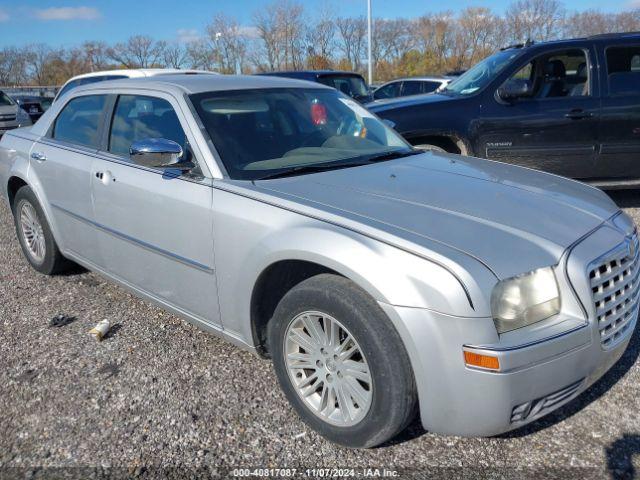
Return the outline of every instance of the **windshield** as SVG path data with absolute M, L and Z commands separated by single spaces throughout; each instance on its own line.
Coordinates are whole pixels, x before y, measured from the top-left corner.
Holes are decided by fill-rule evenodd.
M 254 89 L 248 90 L 203 93 L 190 96 L 197 112 L 212 140 L 231 178 L 253 180 L 272 176 L 285 171 L 308 170 L 313 167 L 324 168 L 341 167 L 361 164 L 374 157 L 393 152 L 412 152 L 411 147 L 392 130 L 356 102 L 333 90 L 323 89 Z
M 462 95 L 470 95 L 481 90 L 503 70 L 510 64 L 513 59 L 521 53 L 521 49 L 508 49 L 510 50 L 500 51 L 486 58 L 474 66 L 441 90 L 441 92 Z
M 359 76 L 343 75 L 323 75 L 318 78 L 319 83 L 332 87 L 345 94 L 352 97 L 360 97 L 367 96 L 369 93 L 366 85 L 363 79 Z
M 0 92 L 0 106 L 7 106 L 14 105 L 14 103 L 4 92 Z

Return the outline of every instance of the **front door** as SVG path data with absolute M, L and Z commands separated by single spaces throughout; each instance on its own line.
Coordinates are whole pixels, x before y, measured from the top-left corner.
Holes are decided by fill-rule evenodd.
M 600 101 L 596 94 L 592 77 L 596 70 L 592 61 L 592 52 L 588 49 L 571 49 L 544 54 L 529 60 L 512 76 L 507 81 L 508 90 L 519 94 L 506 102 L 497 94 L 483 105 L 481 119 L 477 124 L 480 152 L 487 158 L 525 166 L 575 178 L 587 178 L 593 175 L 595 167 Z
M 95 215 L 104 263 L 103 268 L 120 280 L 138 289 L 163 304 L 204 322 L 215 325 L 220 325 L 214 268 L 213 243 L 212 189 L 209 180 L 196 173 L 184 175 L 177 171 L 163 171 L 134 165 L 129 159 L 129 146 L 135 141 L 151 138 L 164 138 L 179 143 L 190 160 L 197 163 L 192 150 L 178 113 L 182 114 L 175 100 L 170 97 L 135 95 L 120 95 L 116 100 L 105 148 L 93 165 L 93 186 Z
M 64 106 L 54 122 L 51 131 L 32 146 L 30 166 L 45 193 L 58 237 L 58 241 L 62 250 L 93 264 L 98 264 L 100 254 L 93 222 L 94 216 L 91 189 L 92 163 L 97 153 L 107 95 L 86 95 L 73 98 Z
M 602 121 L 600 125 L 600 133 L 601 149 L 598 163 L 600 176 L 604 179 L 611 178 L 620 178 L 636 179 L 640 178 L 640 44 L 620 46 L 612 46 L 605 49 L 606 69 L 603 69 L 603 100 Z

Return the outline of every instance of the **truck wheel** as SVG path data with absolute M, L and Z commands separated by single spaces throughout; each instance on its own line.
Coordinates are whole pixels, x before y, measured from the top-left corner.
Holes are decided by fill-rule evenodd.
M 12 207 L 17 236 L 24 254 L 31 265 L 38 272 L 49 275 L 61 272 L 69 268 L 73 264 L 62 256 L 53 237 L 49 225 L 42 209 L 35 195 L 29 186 L 23 186 L 16 193 Z
M 417 145 L 414 145 L 414 148 L 421 150 L 427 151 L 431 151 L 443 153 L 447 153 L 448 152 L 444 149 L 438 146 L 429 144 L 421 144 Z
M 303 281 L 287 293 L 279 303 L 268 327 L 268 340 L 276 374 L 286 396 L 304 422 L 329 440 L 350 447 L 364 448 L 376 446 L 392 438 L 407 426 L 414 416 L 417 396 L 411 365 L 402 340 L 386 315 L 369 295 L 346 278 L 329 274 L 321 274 Z

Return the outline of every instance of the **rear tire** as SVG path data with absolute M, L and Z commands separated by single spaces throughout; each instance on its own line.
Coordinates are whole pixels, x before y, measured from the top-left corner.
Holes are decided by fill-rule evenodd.
M 74 264 L 62 256 L 56 243 L 45 215 L 33 191 L 27 186 L 22 186 L 16 194 L 12 206 L 16 233 L 24 255 L 35 270 L 46 275 L 50 275 L 63 272 Z
M 376 446 L 394 437 L 408 425 L 415 415 L 417 396 L 411 365 L 402 340 L 386 315 L 369 295 L 348 279 L 333 274 L 320 274 L 302 282 L 289 291 L 280 301 L 268 326 L 269 348 L 279 382 L 287 398 L 304 422 L 329 440 L 349 447 L 364 448 Z

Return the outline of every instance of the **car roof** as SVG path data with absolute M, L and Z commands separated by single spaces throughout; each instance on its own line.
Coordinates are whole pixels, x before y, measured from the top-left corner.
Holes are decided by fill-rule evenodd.
M 302 70 L 298 71 L 283 71 L 265 72 L 257 74 L 263 76 L 297 76 L 301 77 L 314 76 L 326 76 L 333 75 L 337 76 L 341 75 L 348 76 L 354 76 L 361 77 L 363 76 L 355 72 L 336 70 Z
M 84 91 L 135 88 L 145 88 L 165 91 L 170 90 L 179 91 L 189 94 L 194 94 L 212 91 L 240 90 L 270 88 L 309 88 L 334 90 L 330 87 L 307 81 L 283 77 L 247 75 L 191 75 L 178 74 L 149 77 L 130 78 L 105 81 L 77 87 L 69 93 L 79 93 Z
M 572 43 L 590 41 L 596 41 L 600 43 L 621 40 L 635 41 L 640 40 L 640 32 L 625 32 L 621 33 L 611 33 L 599 34 L 586 37 L 581 37 L 546 41 L 542 42 L 537 42 L 529 41 L 519 44 L 506 46 L 500 50 L 503 50 L 521 48 L 544 48 L 550 46 L 556 46 L 571 45 Z
M 384 85 L 395 82 L 402 81 L 433 81 L 440 82 L 452 80 L 452 77 L 434 75 L 432 76 L 422 76 L 402 77 L 387 81 Z
M 179 73 L 196 73 L 217 74 L 217 72 L 206 71 L 202 70 L 183 70 L 171 68 L 146 68 L 144 69 L 125 69 L 105 70 L 81 74 L 73 77 L 66 82 L 78 79 L 110 75 L 118 75 L 125 76 L 129 78 L 146 77 L 150 77 L 160 75 L 169 75 Z

